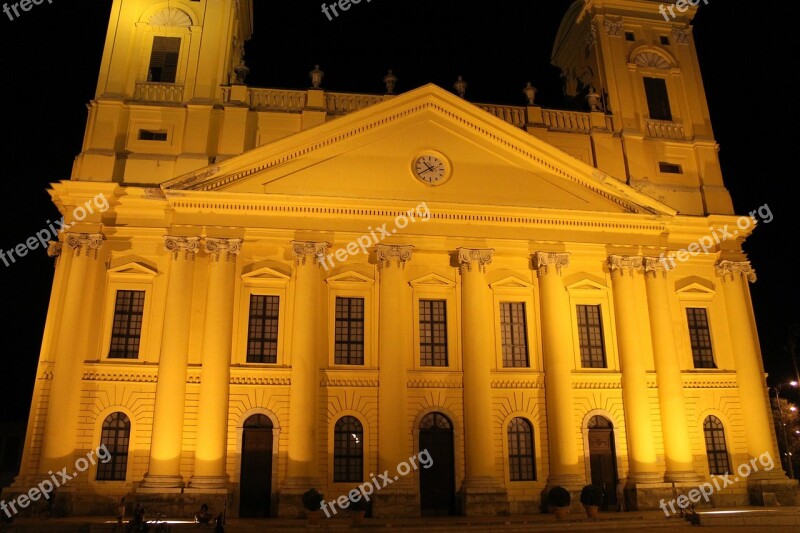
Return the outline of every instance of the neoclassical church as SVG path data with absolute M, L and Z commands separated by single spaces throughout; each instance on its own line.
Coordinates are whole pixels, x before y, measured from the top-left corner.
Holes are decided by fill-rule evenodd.
M 618 481 L 630 508 L 657 509 L 657 503 L 770 453 L 777 466 L 742 478 L 712 495 L 712 505 L 794 503 L 798 486 L 780 470 L 749 286 L 756 276 L 741 247 L 756 224 L 705 253 L 684 253 L 693 243 L 738 220 L 723 180 L 690 23 L 697 7 L 666 21 L 656 2 L 641 0 L 578 0 L 567 10 L 551 54 L 574 110 L 543 109 L 529 84 L 519 105 L 487 105 L 466 100 L 461 82 L 446 90 L 432 84 L 394 95 L 395 77 L 387 74 L 385 95 L 327 92 L 320 68 L 311 72 L 311 89 L 281 90 L 247 86 L 242 51 L 253 30 L 253 0 L 114 0 L 95 99 L 90 102 L 84 143 L 70 178 L 51 185 L 50 195 L 69 223 L 77 209 L 102 193 L 110 205 L 76 222 L 50 245 L 55 271 L 20 474 L 3 498 L 22 493 L 104 444 L 111 454 L 59 489 L 73 513 L 112 513 L 121 497 L 176 514 L 191 514 L 202 503 L 241 517 L 302 517 L 301 495 L 313 486 L 330 501 L 427 449 L 434 466 L 410 471 L 373 495 L 372 516 L 467 515 L 539 512 L 550 488 L 561 485 L 576 495 L 589 482 L 604 487 L 607 507 L 615 508 Z

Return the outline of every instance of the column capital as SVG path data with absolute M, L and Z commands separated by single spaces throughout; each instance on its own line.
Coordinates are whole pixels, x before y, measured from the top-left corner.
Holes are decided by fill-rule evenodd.
M 465 267 L 468 272 L 472 271 L 473 263 L 477 263 L 480 272 L 485 272 L 485 265 L 492 264 L 494 249 L 485 249 L 457 248 L 458 260 L 463 275 Z
M 80 255 L 81 251 L 85 249 L 87 257 L 93 249 L 95 252 L 95 258 L 97 252 L 102 246 L 105 236 L 99 233 L 94 234 L 86 233 L 67 233 L 66 240 L 67 247 L 73 250 L 76 256 Z
M 632 276 L 634 271 L 641 270 L 643 267 L 643 256 L 631 256 L 609 255 L 608 260 L 608 266 L 612 274 L 616 271 L 623 275 L 628 273 Z
M 327 250 L 330 245 L 328 242 L 306 241 L 291 241 L 292 247 L 292 252 L 295 264 L 305 265 L 309 255 L 313 255 L 317 264 L 321 264 Z
M 200 237 L 194 236 L 188 237 L 164 235 L 164 245 L 166 250 L 171 253 L 173 259 L 178 259 L 180 252 L 184 252 L 184 259 L 189 260 L 189 259 L 194 260 L 195 254 L 199 251 L 200 243 Z
M 223 254 L 225 255 L 225 261 L 229 261 L 241 252 L 242 239 L 234 238 L 218 238 L 208 237 L 203 240 L 205 252 L 209 254 L 212 262 L 219 262 Z
M 59 241 L 50 241 L 48 245 L 47 252 L 48 257 L 57 257 L 61 255 L 63 248 L 63 244 Z
M 549 273 L 551 268 L 555 268 L 557 274 L 561 275 L 561 269 L 569 266 L 569 253 L 541 252 L 536 252 L 534 255 L 534 260 L 539 278 Z
M 749 261 L 736 261 L 724 260 L 717 263 L 715 267 L 716 273 L 724 281 L 733 281 L 739 278 L 745 277 L 749 282 L 754 283 L 757 279 L 756 273 Z
M 375 246 L 378 263 L 379 268 L 388 268 L 395 264 L 401 269 L 405 267 L 405 263 L 411 260 L 413 252 L 414 246 L 410 245 L 387 245 L 379 244 Z
M 667 262 L 671 259 L 662 255 L 661 257 L 644 257 L 644 271 L 646 276 L 658 277 L 659 272 L 665 279 L 668 271 L 674 268 L 673 264 Z

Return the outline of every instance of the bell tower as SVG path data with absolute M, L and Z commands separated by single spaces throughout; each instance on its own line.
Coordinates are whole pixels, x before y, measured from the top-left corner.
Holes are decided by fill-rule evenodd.
M 626 160 L 626 180 L 630 185 L 686 214 L 701 215 L 734 213 L 730 196 L 724 185 L 705 92 L 690 24 L 703 0 L 683 0 L 677 4 L 656 0 L 579 0 L 571 6 L 561 25 L 552 54 L 552 63 L 561 69 L 567 99 L 582 100 L 592 91 L 601 96 L 601 104 L 613 118 L 616 131 L 620 131 Z
M 112 181 L 128 183 L 160 183 L 181 174 L 208 165 L 218 154 L 218 109 L 223 100 L 223 87 L 242 82 L 246 68 L 243 60 L 245 43 L 253 33 L 253 0 L 114 0 L 112 7 L 95 97 L 91 103 L 82 153 L 76 159 L 71 179 L 91 181 Z

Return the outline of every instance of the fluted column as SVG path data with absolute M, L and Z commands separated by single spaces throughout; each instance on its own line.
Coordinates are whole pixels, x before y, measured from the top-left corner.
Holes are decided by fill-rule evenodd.
M 641 283 L 643 258 L 639 256 L 620 256 L 612 255 L 607 259 L 612 278 L 613 297 L 616 315 L 621 373 L 623 404 L 626 426 L 630 472 L 627 480 L 632 483 L 654 483 L 664 481 L 658 472 L 655 448 L 652 431 L 652 419 L 648 394 L 646 369 L 644 364 L 642 334 L 638 322 L 637 295 L 636 286 Z
M 201 379 L 199 405 L 200 422 L 197 428 L 197 443 L 194 474 L 190 484 L 194 488 L 225 488 L 227 480 L 225 465 L 228 431 L 228 417 L 234 292 L 236 271 L 236 258 L 241 248 L 241 239 L 206 238 L 204 244 L 209 257 L 209 274 L 206 301 L 206 316 L 203 334 Z
M 749 262 L 720 261 L 716 267 L 716 273 L 721 278 L 729 329 L 742 415 L 748 455 L 752 458 L 757 458 L 767 452 L 774 458 L 779 457 L 772 435 L 770 408 L 767 399 L 763 366 L 760 356 L 753 319 L 751 312 L 752 308 L 747 295 L 746 282 L 756 282 L 756 275 Z M 780 467 L 780 463 L 776 458 L 775 462 L 778 467 L 770 472 L 763 471 L 752 474 L 751 479 L 785 476 Z
M 409 288 L 404 275 L 405 263 L 411 260 L 413 246 L 398 246 L 376 245 L 376 251 L 380 274 L 379 297 L 380 301 L 379 316 L 379 429 L 378 470 L 382 472 L 386 470 L 394 471 L 399 463 L 406 461 L 411 454 L 408 444 L 408 429 L 405 425 L 406 393 L 407 381 L 406 376 L 408 355 L 410 351 L 411 330 L 406 328 L 410 325 L 411 316 Z
M 463 389 L 465 421 L 466 474 L 464 482 L 466 486 L 493 485 L 495 480 L 493 436 L 494 425 L 491 413 L 491 362 L 494 357 L 495 349 L 491 294 L 485 276 L 485 268 L 493 260 L 493 250 L 458 248 L 458 255 L 461 275 L 462 311 Z
M 320 259 L 324 257 L 328 244 L 323 242 L 293 241 L 294 273 L 294 311 L 291 344 L 291 381 L 289 410 L 291 419 L 289 430 L 287 477 L 285 487 L 301 490 L 311 488 L 319 477 L 325 477 L 318 471 L 317 456 L 317 436 L 319 381 L 319 369 L 323 363 L 322 344 L 325 328 L 321 320 L 321 311 L 327 303 L 321 300 L 321 276 Z
M 195 257 L 199 247 L 199 237 L 183 237 L 165 236 L 165 246 L 171 257 L 165 309 L 153 419 L 153 428 L 150 452 L 149 468 L 141 487 L 153 489 L 169 489 L 180 488 L 184 482 L 180 472 L 183 438 L 186 387 Z
M 578 450 L 577 439 L 578 428 L 573 414 L 574 408 L 572 385 L 572 376 L 574 356 L 573 335 L 570 328 L 572 311 L 569 305 L 568 295 L 561 276 L 561 270 L 569 266 L 569 254 L 537 252 L 534 256 L 539 282 L 540 306 L 542 317 L 542 335 L 549 461 L 550 470 L 547 486 L 564 485 L 576 486 L 584 481 L 583 463 Z
M 97 259 L 104 238 L 103 234 L 68 233 L 65 238 L 64 255 L 60 260 L 69 259 L 69 263 L 63 305 L 60 311 L 60 324 L 55 342 L 53 375 L 45 424 L 44 439 L 40 472 L 56 471 L 73 463 L 72 456 L 75 451 L 80 405 L 83 364 L 86 358 L 85 347 L 87 327 L 86 316 L 86 294 L 90 287 L 88 281 L 93 278 L 92 268 Z
M 666 464 L 665 480 L 669 482 L 683 482 L 698 481 L 699 477 L 693 468 L 693 453 L 688 431 L 688 427 L 681 369 L 677 355 L 677 348 L 672 319 L 666 268 L 661 259 L 647 256 L 644 260 L 645 270 L 645 277 L 652 343 L 657 380 L 660 412 Z

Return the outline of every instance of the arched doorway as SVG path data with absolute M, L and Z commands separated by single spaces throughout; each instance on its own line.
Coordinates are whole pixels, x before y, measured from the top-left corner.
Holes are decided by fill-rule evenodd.
M 602 488 L 605 494 L 603 510 L 615 509 L 617 504 L 616 487 L 618 481 L 616 459 L 614 433 L 612 423 L 604 417 L 598 415 L 591 418 L 588 424 L 588 431 L 591 477 L 591 483 Z
M 422 515 L 449 515 L 455 512 L 455 472 L 453 427 L 451 421 L 443 414 L 435 412 L 425 416 L 420 423 L 419 444 L 419 451 L 427 450 L 433 460 L 433 465 L 429 468 L 420 468 L 420 488 L 421 510 Z
M 272 472 L 273 440 L 273 426 L 271 421 L 266 415 L 258 414 L 250 417 L 244 422 L 242 447 L 240 489 L 240 517 L 270 517 L 270 512 Z

